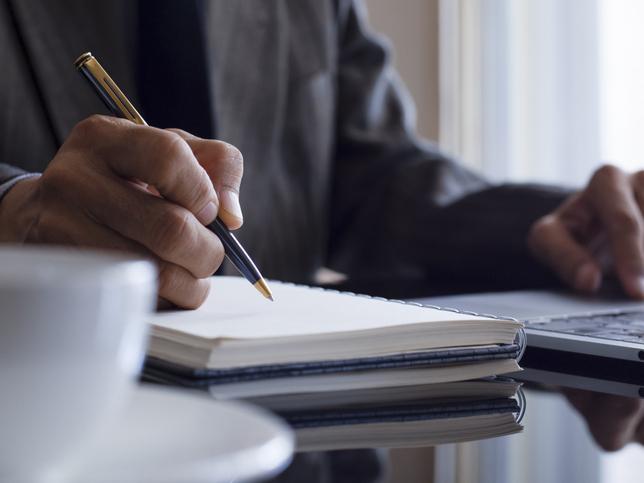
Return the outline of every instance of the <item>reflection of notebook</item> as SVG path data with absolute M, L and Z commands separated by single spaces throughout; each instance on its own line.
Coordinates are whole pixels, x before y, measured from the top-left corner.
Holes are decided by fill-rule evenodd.
M 511 398 L 515 396 L 521 384 L 512 379 L 500 377 L 443 383 L 428 383 L 417 385 L 361 389 L 357 388 L 323 392 L 302 392 L 290 394 L 273 394 L 246 398 L 248 402 L 267 408 L 275 412 L 304 411 L 312 412 L 345 408 L 372 407 L 382 405 L 397 405 L 427 402 L 440 403 L 489 400 L 494 399 Z
M 293 399 L 289 406 L 287 400 L 277 412 L 295 429 L 298 451 L 332 450 L 380 447 L 402 447 L 425 446 L 483 439 L 516 433 L 521 430 L 520 420 L 523 409 L 523 397 L 513 398 L 520 385 L 511 381 L 469 381 L 436 385 L 443 387 L 420 386 L 404 392 L 411 398 L 404 401 L 404 394 L 390 401 L 374 399 L 373 391 L 353 391 L 352 402 L 343 404 L 339 401 L 347 396 L 338 392 L 339 399 L 335 405 L 330 405 L 331 399 L 326 399 L 316 408 L 313 399 Z M 429 391 L 432 397 L 422 397 L 423 391 Z
M 191 385 L 249 382 L 267 379 L 283 379 L 310 376 L 361 371 L 390 371 L 403 368 L 425 371 L 432 368 L 437 381 L 462 380 L 518 370 L 515 360 L 522 349 L 515 341 L 522 324 L 515 321 L 494 319 L 367 297 L 276 282 L 270 282 L 276 301 L 271 303 L 259 297 L 244 279 L 236 277 L 214 277 L 212 281 L 211 296 L 199 310 L 162 312 L 153 316 L 147 373 L 154 378 L 164 378 L 169 382 Z M 427 380 L 427 372 L 417 374 Z

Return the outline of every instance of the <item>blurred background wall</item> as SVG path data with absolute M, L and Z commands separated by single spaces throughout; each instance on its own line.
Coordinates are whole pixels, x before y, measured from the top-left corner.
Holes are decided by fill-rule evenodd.
M 644 136 L 640 133 L 644 123 L 644 77 L 644 3 L 640 0 L 402 0 L 366 0 L 373 28 L 390 38 L 394 47 L 394 61 L 416 102 L 419 131 L 423 136 L 440 142 L 442 148 L 493 180 L 534 181 L 580 186 L 600 163 L 608 161 L 631 171 L 644 168 Z
M 437 141 L 439 136 L 439 4 L 439 0 L 403 0 L 399 2 L 392 0 L 367 0 L 371 23 L 374 29 L 389 38 L 394 48 L 394 62 L 399 72 L 405 81 L 416 103 L 419 132 L 426 138 Z

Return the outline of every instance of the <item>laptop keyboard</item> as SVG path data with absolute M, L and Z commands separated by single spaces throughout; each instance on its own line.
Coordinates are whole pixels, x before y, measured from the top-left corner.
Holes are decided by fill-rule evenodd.
M 618 341 L 644 343 L 644 311 L 631 312 L 626 312 L 583 315 L 579 316 L 559 317 L 546 320 L 542 319 L 532 321 L 528 320 L 526 324 L 528 328 L 585 336 L 589 336 Z

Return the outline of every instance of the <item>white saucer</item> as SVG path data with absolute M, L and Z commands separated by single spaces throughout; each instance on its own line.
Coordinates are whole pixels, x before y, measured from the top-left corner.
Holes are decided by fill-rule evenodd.
M 287 465 L 293 453 L 294 437 L 289 427 L 266 411 L 244 403 L 216 401 L 200 393 L 189 392 L 156 387 L 140 387 L 137 391 L 117 424 L 113 426 L 83 466 L 78 482 L 112 482 L 197 483 L 202 482 L 215 483 L 248 480 L 277 473 Z

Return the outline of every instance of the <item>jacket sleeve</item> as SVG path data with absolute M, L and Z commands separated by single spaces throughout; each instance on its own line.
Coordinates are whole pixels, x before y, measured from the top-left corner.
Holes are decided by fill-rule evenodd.
M 337 4 L 339 53 L 337 72 L 337 93 L 336 146 L 331 214 L 330 266 L 356 279 L 384 277 L 423 277 L 439 281 L 447 279 L 504 279 L 522 285 L 551 276 L 528 255 L 525 239 L 531 223 L 553 209 L 569 194 L 566 190 L 536 185 L 493 185 L 439 152 L 435 146 L 416 136 L 413 104 L 390 64 L 389 53 L 383 42 L 368 31 L 363 4 L 358 0 L 339 0 Z
M 20 180 L 39 175 L 36 173 L 28 173 L 23 170 L 7 164 L 0 163 L 0 202 L 5 194 Z
M 24 170 L 7 164 L 0 163 L 0 184 L 2 184 L 17 176 L 22 175 L 27 173 Z

